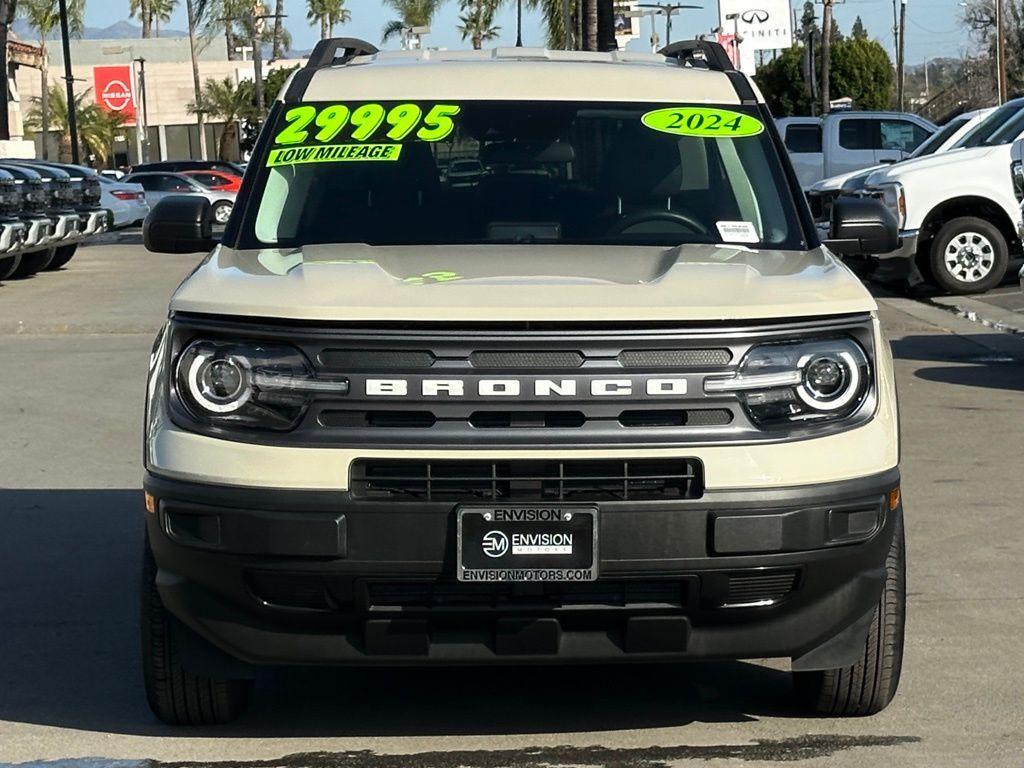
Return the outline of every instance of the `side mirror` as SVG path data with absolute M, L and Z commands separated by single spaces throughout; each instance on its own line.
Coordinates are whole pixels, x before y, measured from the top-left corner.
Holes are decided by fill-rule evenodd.
M 874 255 L 888 253 L 898 248 L 900 243 L 897 220 L 892 212 L 880 201 L 874 198 L 845 196 L 840 196 L 833 202 L 829 234 L 825 244 L 834 253 L 844 255 Z
M 217 243 L 212 233 L 213 225 L 213 216 L 210 202 L 206 197 L 196 196 L 172 195 L 161 200 L 152 210 L 145 220 L 143 228 L 143 237 L 145 246 L 149 251 L 157 253 L 188 253 L 210 251 Z

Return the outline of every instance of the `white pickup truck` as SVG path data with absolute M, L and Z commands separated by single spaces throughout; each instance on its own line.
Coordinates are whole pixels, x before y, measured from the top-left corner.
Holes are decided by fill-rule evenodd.
M 907 275 L 911 283 L 930 280 L 949 293 L 964 294 L 985 292 L 1003 281 L 1013 257 L 1020 253 L 1021 210 L 1007 170 L 1011 162 L 1011 144 L 1024 133 L 1024 98 L 1011 100 L 991 113 L 952 151 L 912 160 L 871 173 L 861 193 L 882 199 L 898 219 L 902 244 L 896 251 L 875 255 L 876 272 Z
M 806 189 L 822 179 L 844 173 L 858 171 L 875 165 L 898 162 L 906 159 L 938 129 L 934 124 L 914 114 L 890 112 L 847 111 L 831 113 L 822 117 L 791 117 L 778 119 L 776 123 L 784 142 L 801 186 Z

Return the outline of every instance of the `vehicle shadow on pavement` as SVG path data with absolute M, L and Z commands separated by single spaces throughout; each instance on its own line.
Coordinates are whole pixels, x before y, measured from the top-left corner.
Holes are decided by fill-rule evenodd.
M 1006 334 L 991 334 L 906 336 L 892 341 L 893 354 L 898 359 L 918 361 L 946 363 L 945 365 L 917 369 L 914 373 L 916 377 L 927 381 L 977 387 L 1015 391 L 1024 391 L 1024 337 L 1020 337 L 1020 356 L 1003 351 L 1010 336 Z
M 692 722 L 746 722 L 762 716 L 802 716 L 793 706 L 789 673 L 749 663 L 487 668 L 272 670 L 261 672 L 254 707 L 236 724 L 216 729 L 172 729 L 159 724 L 147 709 L 141 683 L 138 631 L 138 579 L 142 541 L 142 499 L 140 490 L 0 490 L 0 720 L 122 734 L 215 736 L 233 738 L 314 736 L 451 735 L 584 732 L 680 726 Z

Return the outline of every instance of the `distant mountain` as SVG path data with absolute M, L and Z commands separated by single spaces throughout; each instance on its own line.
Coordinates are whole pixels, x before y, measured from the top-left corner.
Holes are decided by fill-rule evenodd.
M 87 27 L 83 30 L 82 39 L 136 39 L 141 38 L 141 27 L 125 20 L 103 28 L 93 27 Z M 13 30 L 21 40 L 28 42 L 39 38 L 37 33 L 24 19 L 17 19 L 12 26 Z M 160 38 L 178 38 L 187 36 L 187 32 L 173 29 L 160 29 Z M 59 28 L 49 35 L 49 39 L 59 39 Z

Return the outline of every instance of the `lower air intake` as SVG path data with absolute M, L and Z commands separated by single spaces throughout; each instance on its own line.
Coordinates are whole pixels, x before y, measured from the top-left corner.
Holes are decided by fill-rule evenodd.
M 622 501 L 700 498 L 703 492 L 702 464 L 696 459 L 660 459 L 656 460 L 538 461 L 441 461 L 359 460 L 352 465 L 351 492 L 356 498 L 401 501 L 466 501 L 482 500 L 511 501 Z

